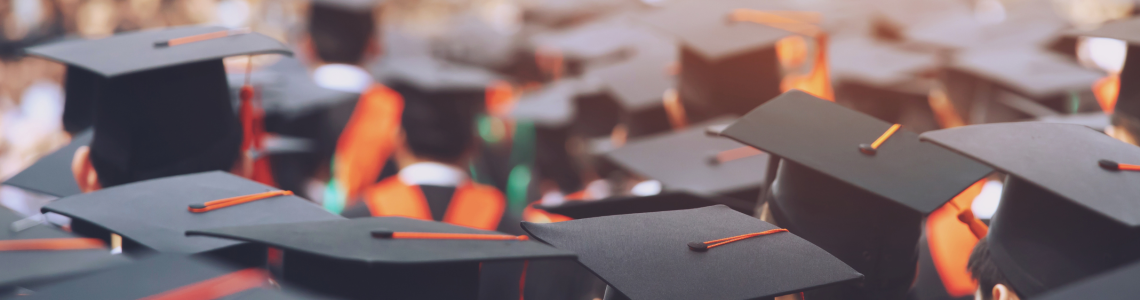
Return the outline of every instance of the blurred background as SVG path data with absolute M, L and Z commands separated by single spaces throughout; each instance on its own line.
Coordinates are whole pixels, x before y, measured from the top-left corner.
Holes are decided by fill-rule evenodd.
M 807 0 L 789 1 L 763 0 L 779 4 L 780 10 L 815 12 L 826 39 L 794 34 L 776 42 L 784 88 L 807 88 L 822 78 L 831 86 L 818 94 L 917 132 L 968 124 L 1028 120 L 1082 123 L 1100 129 L 1108 125 L 1107 111 L 1111 110 L 1126 50 L 1125 41 L 1082 37 L 1067 32 L 1096 28 L 1106 22 L 1128 18 L 1137 13 L 1134 0 Z M 479 132 L 491 154 L 502 148 L 505 156 L 482 179 L 503 188 L 517 214 L 527 203 L 547 196 L 556 197 L 590 189 L 598 199 L 616 193 L 659 193 L 661 183 L 617 188 L 594 185 L 596 179 L 609 176 L 583 161 L 581 153 L 620 146 L 631 133 L 622 124 L 606 126 L 600 143 L 583 134 L 557 138 L 556 151 L 544 151 L 543 140 L 558 134 L 542 130 L 550 119 L 583 118 L 560 113 L 564 110 L 587 116 L 603 111 L 575 104 L 576 110 L 548 104 L 536 109 L 526 104 L 544 101 L 533 92 L 573 78 L 577 83 L 571 94 L 587 94 L 605 84 L 606 72 L 589 72 L 623 60 L 607 56 L 612 49 L 650 47 L 673 49 L 671 44 L 633 43 L 617 32 L 631 26 L 674 45 L 683 42 L 637 22 L 611 27 L 622 16 L 646 13 L 687 0 L 388 0 L 379 7 L 385 58 L 422 55 L 492 69 L 507 76 L 517 92 L 507 105 L 488 104 L 488 116 L 479 120 Z M 61 123 L 63 65 L 21 54 L 24 47 L 66 38 L 99 38 L 119 32 L 194 24 L 205 24 L 252 29 L 296 46 L 308 5 L 305 0 L 0 0 L 0 180 L 6 179 L 70 140 Z M 520 75 L 514 66 L 519 60 L 533 62 L 544 75 L 537 79 Z M 525 147 L 493 145 L 509 138 L 539 139 Z M 278 57 L 262 55 L 252 62 L 256 68 L 273 64 Z M 661 74 L 676 75 L 676 62 L 660 69 Z M 649 91 L 670 96 L 667 87 Z M 635 77 L 625 77 L 634 88 L 640 85 Z M 306 194 L 320 203 L 320 192 Z M 247 61 L 233 61 L 237 71 Z M 553 152 L 569 155 L 544 159 Z M 565 161 L 579 167 L 559 167 Z

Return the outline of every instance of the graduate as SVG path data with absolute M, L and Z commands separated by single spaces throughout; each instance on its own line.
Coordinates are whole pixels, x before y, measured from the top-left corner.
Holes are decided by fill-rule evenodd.
M 426 84 L 421 80 L 418 84 L 396 82 L 392 87 L 406 99 L 402 112 L 394 155 L 395 161 L 401 167 L 398 175 L 383 180 L 362 191 L 363 201 L 345 211 L 343 215 L 347 217 L 380 216 L 400 216 L 437 221 L 479 229 L 494 230 L 499 227 L 506 205 L 504 195 L 493 187 L 475 183 L 469 178 L 466 166 L 475 154 L 474 118 L 484 96 L 481 84 L 456 84 L 454 80 L 444 85 Z M 442 72 L 436 75 L 456 73 Z

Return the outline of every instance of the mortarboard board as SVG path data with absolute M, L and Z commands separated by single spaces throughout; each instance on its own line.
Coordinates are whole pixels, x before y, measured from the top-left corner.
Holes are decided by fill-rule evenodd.
M 680 97 L 693 107 L 688 113 L 701 117 L 693 118 L 698 120 L 722 114 L 742 114 L 780 93 L 781 71 L 774 45 L 778 40 L 794 34 L 785 30 L 745 21 L 728 21 L 732 12 L 738 8 L 788 10 L 792 5 L 785 2 L 767 2 L 731 0 L 711 3 L 698 1 L 684 1 L 669 3 L 662 8 L 642 15 L 639 19 L 677 38 L 680 43 L 680 71 L 678 81 Z
M 550 245 L 578 253 L 579 262 L 629 299 L 758 299 L 788 294 L 834 284 L 857 281 L 862 275 L 822 249 L 790 232 L 782 232 L 740 240 L 702 252 L 691 250 L 689 244 L 772 230 L 778 227 L 722 206 L 711 206 L 697 209 L 609 216 L 544 224 L 524 222 L 522 226 L 531 236 Z
M 1065 115 L 1049 116 L 1038 118 L 1034 121 L 1049 123 L 1072 124 L 1085 126 L 1098 131 L 1104 131 L 1106 127 L 1110 125 L 1110 117 L 1102 112 L 1091 112 L 1089 113 L 1082 113 Z
M 383 0 L 311 0 L 312 5 L 341 9 L 342 10 L 360 12 L 366 12 L 370 13 L 379 5 L 385 1 Z
M 94 121 L 97 128 L 91 144 L 91 160 L 104 187 L 164 176 L 214 170 L 229 170 L 238 158 L 242 141 L 242 126 L 237 118 L 230 98 L 222 59 L 229 56 L 273 53 L 292 54 L 283 44 L 265 35 L 240 31 L 229 31 L 220 27 L 189 26 L 125 33 L 97 40 L 71 40 L 30 48 L 27 53 L 75 66 L 101 76 L 94 101 Z
M 535 207 L 552 213 L 576 219 L 589 218 L 605 216 L 690 209 L 716 205 L 725 205 L 739 212 L 751 214 L 757 206 L 753 203 L 737 199 L 714 195 L 700 196 L 687 192 L 665 192 L 660 194 L 645 196 L 619 196 L 596 200 L 567 201 L 557 205 L 539 205 Z
M 919 132 L 939 128 L 928 102 L 928 93 L 934 85 L 934 80 L 923 76 L 937 69 L 939 63 L 935 52 L 923 51 L 881 41 L 868 37 L 854 37 L 848 36 L 829 41 L 828 61 L 835 86 L 835 101 L 887 122 L 898 123 L 914 131 Z
M 92 141 L 93 133 L 90 129 L 73 137 L 70 143 L 41 158 L 30 166 L 5 181 L 4 184 L 35 192 L 58 197 L 64 197 L 81 193 L 72 173 L 71 165 L 75 152 L 79 147 L 88 145 Z
M 13 211 L 0 207 L 0 223 L 4 228 L 0 230 L 0 246 L 8 243 L 42 239 L 77 239 L 77 243 L 86 245 L 72 249 L 67 249 L 46 247 L 23 250 L 6 247 L 0 251 L 0 295 L 6 291 L 19 287 L 30 288 L 111 267 L 129 261 L 124 257 L 111 255 L 110 250 L 101 243 L 79 241 L 77 236 L 38 222 L 43 220 L 26 219 Z
M 398 217 L 377 217 L 344 220 L 233 227 L 190 231 L 186 234 L 226 238 L 263 244 L 284 250 L 284 282 L 323 293 L 354 299 L 368 298 L 421 299 L 472 299 L 477 293 L 480 262 L 540 259 L 572 259 L 575 254 L 530 241 L 508 240 L 474 240 L 462 235 L 497 236 L 515 238 L 493 232 L 435 222 Z M 453 239 L 429 239 L 401 238 L 395 235 L 374 236 L 384 233 L 432 233 L 461 235 Z
M 911 284 L 917 257 L 915 251 L 921 230 L 921 218 L 938 208 L 975 182 L 992 172 L 990 168 L 937 146 L 919 141 L 916 134 L 828 101 L 797 91 L 790 91 L 758 107 L 722 131 L 723 135 L 781 158 L 771 192 L 772 200 L 768 202 L 777 223 L 825 249 L 868 277 L 858 290 L 838 289 L 812 292 L 819 298 L 829 298 L 841 295 L 867 297 L 902 297 Z M 882 146 L 864 153 L 868 143 Z
M 560 127 L 570 125 L 575 115 L 575 98 L 578 93 L 578 79 L 563 79 L 546 85 L 540 89 L 522 94 L 509 115 L 516 120 L 528 121 L 548 127 Z
M 388 59 L 379 64 L 375 65 L 372 71 L 381 82 L 392 83 L 399 82 L 411 84 L 420 89 L 441 91 L 446 90 L 463 90 L 483 93 L 487 86 L 500 78 L 492 72 L 476 67 L 440 60 L 427 56 L 408 56 Z
M 124 237 L 123 250 L 130 255 L 152 251 L 167 253 L 198 254 L 205 253 L 245 262 L 240 256 L 246 246 L 230 240 L 202 237 L 184 237 L 184 231 L 197 228 L 343 219 L 298 196 L 282 195 L 203 212 L 191 212 L 189 207 L 211 201 L 272 191 L 276 189 L 225 172 L 215 171 L 152 179 L 59 199 L 44 207 L 42 211 L 56 213 L 72 218 L 72 231 L 86 236 L 107 239 L 114 233 Z
M 1110 22 L 1094 30 L 1084 31 L 1070 31 L 1068 34 L 1086 36 L 1110 38 L 1122 40 L 1128 43 L 1125 63 L 1119 75 L 1120 79 L 1119 92 L 1113 110 L 1115 112 L 1121 112 L 1134 118 L 1140 118 L 1140 94 L 1135 87 L 1135 83 L 1140 80 L 1140 63 L 1135 60 L 1128 61 L 1127 56 L 1135 57 L 1139 56 L 1140 50 L 1136 45 L 1140 43 L 1140 35 L 1136 34 L 1135 29 L 1140 26 L 1140 17 L 1120 21 Z
M 603 154 L 609 160 L 623 168 L 647 178 L 660 181 L 666 191 L 684 191 L 708 197 L 719 195 L 730 197 L 747 202 L 756 202 L 760 187 L 764 180 L 769 158 L 767 154 L 732 140 L 709 136 L 704 131 L 704 126 L 698 125 L 680 132 L 660 134 L 632 141 L 622 147 Z M 705 123 L 720 125 L 731 123 L 732 119 L 722 118 Z
M 294 300 L 317 299 L 333 299 L 326 297 L 315 296 L 305 293 L 271 287 L 267 271 L 254 268 L 242 269 L 206 259 L 175 255 L 156 255 L 114 268 L 46 286 L 21 299 L 206 299 L 285 299 Z
M 618 63 L 589 68 L 583 76 L 595 79 L 600 82 L 601 88 L 621 109 L 623 122 L 629 129 L 629 137 L 633 138 L 668 130 L 672 127 L 663 103 L 663 98 L 667 90 L 673 89 L 675 76 L 670 73 L 670 69 L 677 61 L 677 51 L 672 40 L 655 35 L 651 32 L 642 32 L 632 38 L 632 53 L 631 57 Z M 597 112 L 586 111 L 582 113 L 596 114 Z
M 1130 299 L 1140 293 L 1140 287 L 1134 283 L 1140 278 L 1140 263 L 1134 263 L 1092 277 L 1067 286 L 1032 299 L 1049 300 L 1078 299 L 1121 300 Z
M 921 138 L 983 162 L 1008 175 L 999 206 L 991 222 L 987 238 L 992 260 L 1020 296 L 1032 299 L 1045 292 L 1135 260 L 1140 257 L 1140 207 L 1134 196 L 1140 193 L 1140 186 L 1131 183 L 1140 178 L 1140 173 L 1124 170 L 1110 170 L 1104 160 L 1122 164 L 1133 163 L 1140 154 L 1140 148 L 1119 141 L 1083 126 L 1034 122 L 975 125 L 924 133 Z

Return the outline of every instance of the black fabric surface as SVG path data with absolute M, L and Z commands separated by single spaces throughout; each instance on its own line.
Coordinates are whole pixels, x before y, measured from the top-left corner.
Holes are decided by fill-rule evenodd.
M 379 265 L 383 264 L 394 265 L 473 262 L 530 259 L 565 259 L 574 257 L 574 253 L 557 249 L 532 241 L 433 240 L 411 239 L 389 239 L 373 238 L 370 233 L 374 230 L 382 230 L 406 232 L 430 232 L 484 234 L 496 234 L 496 232 L 474 229 L 442 223 L 395 217 L 359 218 L 358 219 L 234 227 L 187 231 L 188 236 L 211 236 L 253 242 L 305 253 L 362 264 Z
M 642 213 L 699 208 L 714 205 L 726 205 L 730 208 L 745 214 L 751 214 L 755 208 L 754 203 L 723 197 L 712 196 L 708 197 L 697 196 L 686 192 L 670 192 L 651 196 L 637 197 L 633 196 L 623 197 L 617 197 L 588 201 L 569 201 L 557 206 L 536 205 L 537 208 L 576 219 L 637 213 Z
M 701 242 L 772 229 L 777 227 L 722 206 L 712 206 L 698 209 L 602 217 L 545 224 L 523 223 L 523 228 L 535 238 L 559 248 L 577 252 L 581 263 L 609 284 L 633 299 L 755 299 L 789 294 L 833 284 L 859 280 L 862 276 L 821 249 L 791 233 L 784 232 L 742 240 L 701 252 L 690 251 L 686 244 L 692 242 Z
M 80 147 L 90 144 L 93 136 L 93 130 L 87 130 L 75 136 L 69 144 L 43 157 L 22 171 L 5 181 L 4 184 L 21 188 L 27 190 L 59 197 L 65 197 L 81 193 L 72 173 L 71 166 L 75 151 Z
M 149 30 L 125 33 L 101 39 L 91 40 L 81 39 L 67 40 L 55 43 L 28 48 L 28 54 L 38 56 L 83 68 L 106 77 L 112 77 L 125 74 L 168 67 L 188 63 L 220 59 L 225 57 L 241 55 L 274 53 L 288 55 L 292 54 L 284 44 L 268 36 L 260 34 L 244 34 L 206 40 L 167 47 L 155 47 L 155 42 L 190 36 L 227 30 L 223 27 L 209 26 L 185 26 L 158 30 Z
M 791 91 L 776 98 L 749 113 L 724 131 L 723 135 L 831 176 L 859 188 L 904 205 L 924 215 L 936 209 L 976 181 L 992 172 L 987 166 L 932 144 L 919 142 L 916 134 L 902 127 L 880 146 L 876 155 L 865 155 L 858 150 L 859 144 L 871 144 L 889 128 L 890 124 L 799 91 Z
M 1133 299 L 1140 294 L 1140 285 L 1137 285 L 1137 278 L 1140 278 L 1140 263 L 1134 263 L 1064 287 L 1057 290 L 1032 299 L 1037 300 L 1087 299 L 1108 300 L 1120 300 Z
M 275 190 L 276 189 L 224 172 L 206 172 L 144 181 L 110 188 L 57 200 L 44 207 L 42 211 L 58 213 L 78 220 L 87 222 L 159 252 L 188 253 L 199 253 L 237 245 L 236 241 L 198 236 L 186 237 L 184 231 L 207 227 L 264 224 L 343 219 L 298 196 L 282 196 L 264 199 L 202 213 L 190 213 L 187 206 L 214 200 Z
M 0 290 L 17 286 L 29 288 L 34 286 L 52 282 L 100 270 L 128 262 L 127 258 L 120 256 L 112 256 L 109 249 L 92 249 L 88 250 L 42 251 L 0 251 Z M 47 238 L 76 238 L 76 235 L 70 234 L 44 224 L 38 225 L 16 233 L 6 228 L 12 223 L 24 218 L 5 208 L 0 207 L 0 224 L 6 229 L 0 230 L 0 240 L 42 239 Z

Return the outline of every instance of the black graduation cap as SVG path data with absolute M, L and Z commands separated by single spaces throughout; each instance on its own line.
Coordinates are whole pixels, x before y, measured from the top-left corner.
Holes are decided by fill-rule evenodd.
M 294 300 L 317 299 L 333 299 L 327 297 L 273 287 L 265 270 L 255 269 L 243 269 L 206 259 L 175 255 L 155 255 L 129 264 L 46 286 L 20 299 L 148 299 L 153 296 L 159 299 L 209 297 L 213 299 L 285 299 Z
M 188 26 L 126 33 L 95 40 L 71 40 L 29 48 L 28 53 L 84 69 L 100 76 L 94 104 L 94 124 L 98 129 L 91 143 L 91 159 L 104 187 L 164 176 L 214 170 L 229 170 L 238 157 L 242 136 L 241 124 L 235 116 L 222 59 L 229 56 L 272 53 L 292 54 L 283 44 L 265 35 L 243 31 L 231 31 L 221 27 Z
M 58 197 L 64 197 L 81 193 L 72 173 L 71 166 L 74 154 L 79 147 L 89 145 L 93 136 L 92 130 L 86 130 L 73 137 L 69 144 L 41 158 L 30 166 L 5 181 L 4 184 L 35 192 Z
M 32 250 L 20 251 L 16 250 L 0 251 L 0 265 L 4 271 L 0 273 L 0 296 L 18 287 L 30 288 L 111 267 L 129 261 L 124 256 L 111 256 L 110 249 L 103 247 L 93 247 L 89 249 L 59 250 Z M 41 239 L 63 239 L 79 237 L 42 223 L 42 219 L 26 218 L 5 208 L 0 207 L 0 238 L 0 243 L 22 240 Z
M 991 168 L 931 144 L 920 142 L 914 133 L 809 94 L 793 90 L 765 103 L 722 131 L 723 135 L 781 158 L 768 202 L 777 224 L 818 245 L 866 275 L 867 279 L 859 290 L 836 289 L 810 292 L 822 299 L 855 294 L 870 297 L 902 297 L 911 284 L 917 257 L 915 250 L 920 234 L 922 217 L 938 208 L 975 182 L 992 172 Z
M 1079 299 L 1122 300 L 1131 299 L 1140 293 L 1140 286 L 1135 284 L 1140 275 L 1140 263 L 1133 263 L 1126 266 L 1079 281 L 1033 299 L 1048 300 Z
M 919 49 L 912 49 L 866 37 L 848 37 L 838 37 L 829 41 L 829 66 L 835 88 L 835 101 L 887 122 L 899 123 L 913 131 L 920 132 L 939 128 L 928 101 L 928 94 L 935 85 L 935 80 L 926 74 L 933 74 L 939 64 L 936 53 Z
M 326 7 L 337 8 L 343 10 L 359 12 L 367 12 L 371 13 L 374 8 L 384 2 L 384 0 L 313 0 L 311 4 Z
M 820 248 L 790 232 L 781 232 L 749 238 L 700 251 L 691 250 L 690 244 L 773 230 L 775 226 L 720 205 L 695 209 L 610 216 L 543 224 L 523 222 L 522 226 L 530 235 L 543 242 L 578 253 L 580 263 L 629 299 L 759 299 L 783 295 L 840 283 L 857 281 L 863 276 Z
M 660 194 L 645 196 L 621 196 L 595 200 L 573 201 L 567 201 L 558 205 L 536 205 L 535 207 L 551 213 L 557 214 L 576 219 L 628 214 L 690 209 L 716 205 L 725 205 L 739 212 L 751 214 L 756 207 L 755 203 L 740 200 L 717 195 L 700 196 L 687 192 L 665 192 Z
M 138 182 L 59 199 L 44 207 L 42 211 L 56 213 L 72 218 L 72 231 L 82 235 L 109 240 L 111 232 L 124 238 L 123 251 L 129 255 L 151 251 L 188 254 L 208 254 L 245 262 L 238 254 L 250 247 L 231 240 L 201 237 L 184 237 L 184 231 L 197 228 L 343 219 L 302 198 L 290 195 L 276 196 L 199 213 L 189 211 L 191 207 L 211 201 L 272 191 L 277 189 L 224 172 L 216 171 L 175 176 Z
M 666 191 L 685 191 L 704 196 L 722 195 L 749 202 L 756 201 L 760 187 L 764 181 L 769 156 L 760 151 L 730 139 L 708 136 L 704 131 L 704 126 L 697 125 L 683 131 L 656 135 L 632 141 L 620 148 L 603 154 L 605 158 L 625 169 L 647 178 L 660 181 Z M 708 125 L 726 125 L 735 119 L 722 118 L 704 123 Z
M 1120 87 L 1113 112 L 1121 112 L 1135 118 L 1140 118 L 1140 94 L 1135 87 L 1135 83 L 1140 79 L 1140 63 L 1135 60 L 1128 61 L 1127 57 L 1139 57 L 1140 50 L 1137 45 L 1140 41 L 1140 36 L 1136 32 L 1136 28 L 1140 27 L 1140 17 L 1125 20 L 1109 22 L 1096 29 L 1087 31 L 1070 31 L 1069 34 L 1074 35 L 1111 38 L 1126 41 L 1128 44 L 1125 63 L 1120 75 Z
M 664 37 L 658 36 L 653 32 L 638 31 L 637 35 L 630 37 L 632 53 L 629 58 L 618 63 L 588 68 L 583 77 L 595 80 L 600 84 L 600 88 L 621 108 L 621 121 L 629 128 L 629 137 L 633 138 L 669 130 L 672 126 L 669 121 L 663 102 L 665 92 L 674 87 L 675 76 L 670 69 L 678 60 L 677 50 L 672 40 Z M 582 113 L 597 114 L 597 112 L 583 111 Z
M 459 90 L 483 93 L 488 85 L 495 81 L 500 79 L 498 75 L 488 70 L 477 67 L 436 59 L 429 56 L 408 56 L 390 58 L 374 66 L 372 72 L 380 81 L 388 83 L 404 83 L 411 84 L 422 90 Z
M 1119 141 L 1083 126 L 1034 122 L 975 125 L 924 133 L 921 138 L 983 162 L 1009 175 L 1004 186 L 1001 202 L 991 222 L 988 238 L 992 259 L 1020 296 L 1031 298 L 1046 292 L 1136 260 L 1140 255 L 1140 207 L 1134 196 L 1140 193 L 1140 187 L 1133 183 L 1140 178 L 1140 173 L 1125 169 L 1140 156 L 1140 148 Z
M 500 233 L 434 222 L 398 217 L 377 217 L 343 220 L 234 227 L 188 231 L 188 235 L 199 235 L 226 238 L 263 244 L 284 250 L 283 277 L 285 282 L 323 293 L 354 299 L 390 298 L 395 299 L 474 299 L 478 293 L 479 266 L 481 262 L 526 260 L 533 259 L 573 259 L 575 254 L 530 241 L 508 240 L 474 240 L 462 234 L 485 236 L 490 235 L 514 238 Z M 429 239 L 401 238 L 398 233 L 461 234 L 455 239 Z
M 784 2 L 731 0 L 710 2 L 702 1 L 679 1 L 641 16 L 641 20 L 677 38 L 680 42 L 680 72 L 678 81 L 680 97 L 693 107 L 689 114 L 713 116 L 724 114 L 741 115 L 780 93 L 781 71 L 774 46 L 778 40 L 794 34 L 785 30 L 750 22 L 734 22 L 729 20 L 730 13 L 739 8 L 769 10 L 790 10 L 791 4 Z

